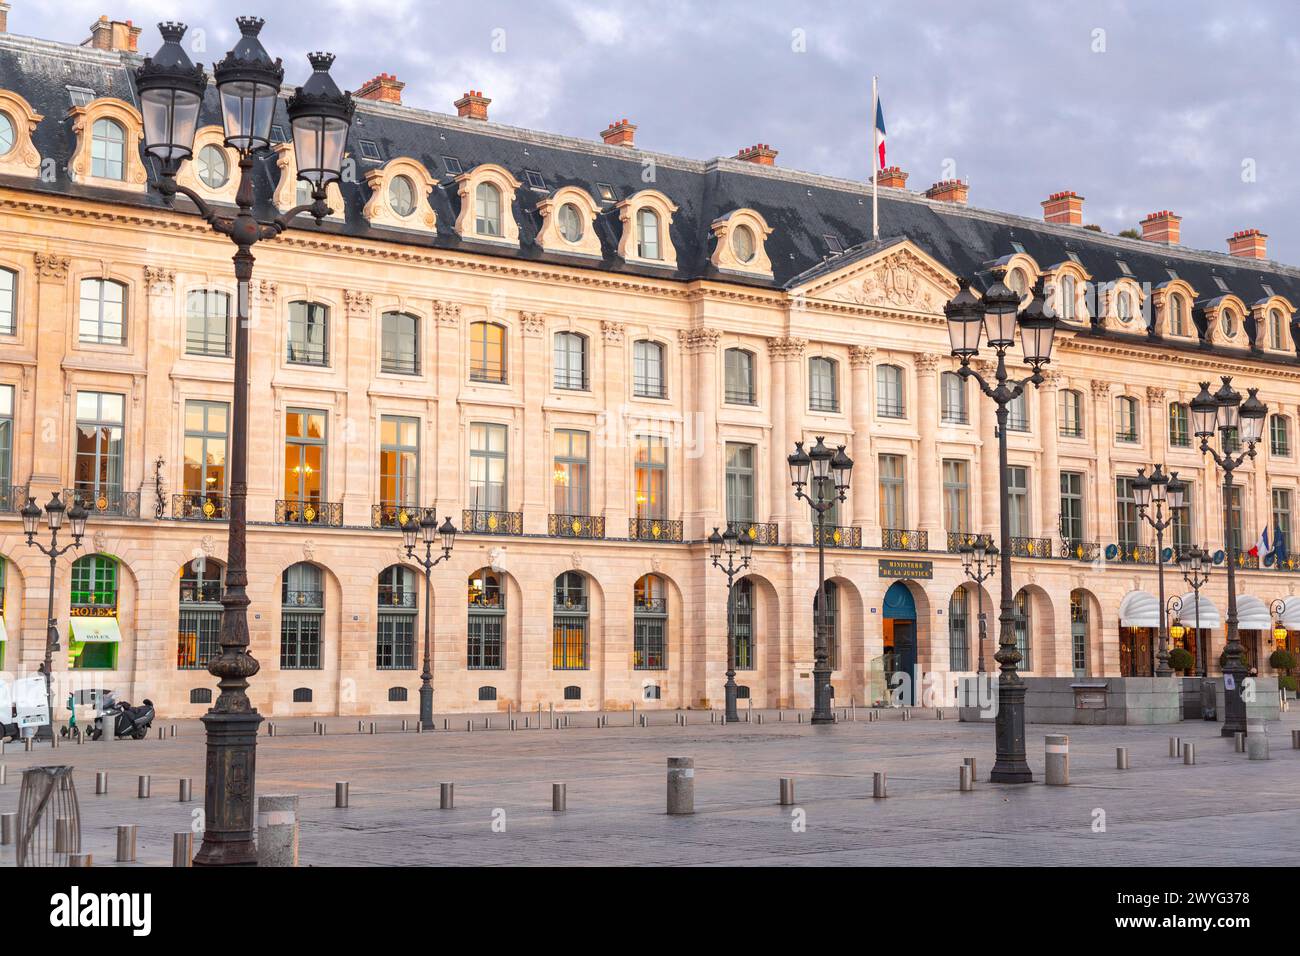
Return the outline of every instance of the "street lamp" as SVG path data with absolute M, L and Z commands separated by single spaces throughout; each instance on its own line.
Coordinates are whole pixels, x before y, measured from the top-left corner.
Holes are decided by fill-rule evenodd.
M 721 570 L 727 576 L 727 631 L 728 663 L 725 688 L 725 722 L 738 722 L 737 704 L 737 689 L 735 681 L 736 657 L 736 643 L 734 629 L 734 579 L 737 573 L 749 567 L 752 559 L 754 543 L 748 534 L 740 536 L 730 527 L 721 535 L 716 525 L 708 540 L 712 565 Z M 739 563 L 736 563 L 738 538 L 739 542 Z M 727 564 L 721 563 L 724 556 Z
M 350 94 L 340 92 L 328 72 L 334 57 L 319 52 L 308 56 L 314 71 L 287 101 L 299 178 L 312 185 L 312 203 L 296 206 L 270 222 L 254 217 L 254 169 L 256 157 L 270 146 L 271 126 L 284 74 L 281 60 L 272 60 L 258 38 L 264 20 L 254 17 L 239 17 L 240 40 L 213 69 L 223 119 L 225 145 L 239 153 L 240 178 L 233 217 L 216 213 L 195 191 L 175 181 L 182 164 L 192 155 L 199 105 L 208 83 L 202 68 L 192 63 L 181 44 L 186 25 L 169 21 L 158 26 L 165 42 L 154 57 L 147 58 L 135 73 L 144 123 L 144 152 L 157 161 L 160 174 L 154 185 L 170 206 L 178 193 L 188 197 L 214 232 L 229 237 L 235 245 L 234 268 L 238 286 L 230 446 L 229 537 L 219 654 L 210 661 L 208 671 L 219 679 L 220 695 L 203 719 L 208 741 L 203 842 L 193 862 L 198 865 L 252 865 L 256 863 L 254 806 L 256 733 L 262 718 L 247 698 L 248 681 L 261 666 L 248 652 L 246 537 L 247 427 L 249 380 L 248 301 L 254 262 L 252 248 L 257 242 L 278 237 L 300 214 L 310 214 L 318 224 L 331 212 L 326 200 L 326 186 L 340 179 L 344 144 L 354 107 Z
M 1227 579 L 1227 602 L 1225 662 L 1224 670 L 1225 712 L 1221 735 L 1226 736 L 1247 732 L 1245 704 L 1241 691 L 1241 683 L 1247 674 L 1243 648 L 1239 638 L 1235 577 L 1236 557 L 1232 531 L 1232 492 L 1235 470 L 1257 455 L 1256 446 L 1262 436 L 1267 407 L 1257 398 L 1257 388 L 1249 388 L 1246 401 L 1231 387 L 1231 376 L 1222 376 L 1222 385 L 1216 394 L 1209 393 L 1209 382 L 1201 382 L 1201 390 L 1191 403 L 1191 414 L 1202 453 L 1210 455 L 1224 474 L 1223 487 L 1224 531 Z M 1214 448 L 1209 441 L 1217 428 L 1221 449 Z M 1235 447 L 1242 449 L 1234 454 Z
M 1285 612 L 1285 601 L 1281 599 L 1276 599 L 1270 603 L 1270 611 L 1274 617 L 1274 622 L 1272 628 L 1272 643 L 1275 649 L 1285 650 L 1289 632 L 1288 627 L 1283 623 L 1282 618 Z
M 424 638 L 422 680 L 420 691 L 420 724 L 425 731 L 434 729 L 432 710 L 431 619 L 433 610 L 431 576 L 432 568 L 450 557 L 457 531 L 448 515 L 440 528 L 437 523 L 435 513 L 430 509 L 423 514 L 419 521 L 410 520 L 400 525 L 407 557 L 421 566 L 424 572 L 425 588 Z M 415 551 L 421 540 L 424 545 L 424 557 L 418 556 Z M 442 554 L 435 558 L 432 553 L 440 540 Z
M 33 498 L 28 496 L 27 504 L 20 510 L 28 546 L 35 547 L 49 558 L 49 578 L 46 643 L 43 667 L 47 693 L 47 724 L 37 730 L 37 739 L 44 739 L 47 735 L 53 740 L 53 720 L 52 669 L 53 655 L 59 648 L 59 632 L 54 606 L 56 563 L 58 558 L 69 550 L 80 548 L 86 525 L 88 514 L 79 497 L 74 502 L 72 508 L 68 509 L 56 490 L 44 509 L 51 540 L 48 546 L 34 539 L 39 530 L 42 511 Z M 70 522 L 72 541 L 62 546 L 58 546 L 58 535 L 66 518 Z
M 986 535 L 977 535 L 971 543 L 963 544 L 960 548 L 964 573 L 979 586 L 977 598 L 978 603 L 979 649 L 978 674 L 982 675 L 986 672 L 985 663 L 986 616 L 984 611 L 982 583 L 995 573 L 999 556 L 999 550 Z
M 1195 609 L 1194 622 L 1197 644 L 1196 651 L 1202 678 L 1206 676 L 1208 647 L 1201 647 L 1200 624 L 1200 590 L 1208 580 L 1211 567 L 1206 561 L 1207 555 L 1205 551 L 1197 546 L 1181 551 L 1177 558 L 1184 581 L 1193 591 L 1196 604 Z
M 1161 614 L 1155 672 L 1158 677 L 1170 676 L 1171 670 L 1168 664 L 1169 649 L 1168 618 L 1165 595 L 1163 572 L 1164 565 L 1163 540 L 1164 531 L 1175 524 L 1185 503 L 1186 483 L 1180 480 L 1176 472 L 1165 475 L 1162 465 L 1156 464 L 1150 477 L 1145 476 L 1145 468 L 1138 468 L 1132 487 L 1139 517 L 1155 530 L 1158 585 Z M 1168 515 L 1163 514 L 1166 503 L 1169 510 Z M 1149 511 L 1154 505 L 1154 515 Z
M 836 503 L 845 501 L 850 484 L 853 462 L 845 453 L 845 446 L 839 445 L 833 453 L 824 443 L 824 436 L 817 436 L 815 446 L 809 451 L 804 450 L 802 441 L 795 442 L 795 451 L 786 458 L 796 499 L 805 500 L 816 515 L 818 558 L 818 583 L 814 648 L 814 706 L 811 722 L 815 724 L 834 722 L 830 704 L 830 676 L 825 579 L 825 515 Z
M 999 703 L 996 719 L 996 759 L 989 779 L 994 782 L 1025 783 L 1033 781 L 1025 751 L 1025 685 L 1015 666 L 1023 658 L 1015 645 L 1011 560 L 1008 451 L 1006 428 L 1009 404 L 1021 396 L 1029 383 L 1038 388 L 1043 380 L 1042 368 L 1050 362 L 1057 319 L 1047 311 L 1044 279 L 1040 277 L 1025 308 L 1017 313 L 1021 297 L 1003 283 L 1004 272 L 998 270 L 982 301 L 971 291 L 969 279 L 959 279 L 959 292 L 945 306 L 952 355 L 960 360 L 959 375 L 974 379 L 996 406 L 999 462 L 1001 593 L 999 649 L 993 658 L 1000 664 Z M 982 331 L 996 354 L 995 382 L 991 384 L 969 364 L 978 353 Z M 1031 375 L 1021 380 L 1009 380 L 1006 356 L 1019 328 L 1023 360 L 1031 367 Z

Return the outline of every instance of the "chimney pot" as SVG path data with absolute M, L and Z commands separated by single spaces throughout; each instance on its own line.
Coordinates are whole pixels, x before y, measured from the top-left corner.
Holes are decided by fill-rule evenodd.
M 736 159 L 760 165 L 775 166 L 775 157 L 779 154 L 778 150 L 772 149 L 768 144 L 760 143 L 741 149 L 737 154 Z
M 1068 190 L 1051 193 L 1048 199 L 1042 202 L 1044 221 L 1050 223 L 1077 225 L 1083 225 L 1083 216 L 1082 212 L 1084 197 L 1080 196 L 1075 191 Z
M 634 147 L 634 139 L 637 126 L 630 123 L 626 117 L 612 123 L 600 134 L 605 145 Z
M 883 168 L 876 175 L 876 181 L 879 186 L 904 189 L 909 175 L 896 165 Z
M 925 194 L 927 198 L 938 201 L 950 202 L 965 205 L 968 198 L 969 184 L 958 179 L 939 181 L 926 190 Z
M 1258 229 L 1252 228 L 1235 232 L 1227 241 L 1229 254 L 1235 257 L 1259 259 L 1267 259 L 1266 244 L 1267 236 Z
M 118 21 L 112 20 L 107 15 L 101 15 L 91 27 L 91 36 L 81 45 L 101 50 L 138 52 L 138 40 L 143 28 L 135 27 L 131 20 Z
M 453 104 L 457 109 L 459 117 L 485 121 L 489 118 L 487 108 L 492 99 L 483 97 L 481 91 L 470 90 Z
M 1179 245 L 1181 217 L 1168 210 L 1162 210 L 1150 214 L 1140 222 L 1141 235 L 1144 240 L 1171 245 Z
M 0 34 L 7 33 L 7 17 L 11 7 L 11 3 L 0 1 Z
M 381 73 L 362 85 L 353 95 L 358 98 L 400 105 L 402 101 L 401 96 L 405 83 L 398 80 L 396 76 L 386 73 Z

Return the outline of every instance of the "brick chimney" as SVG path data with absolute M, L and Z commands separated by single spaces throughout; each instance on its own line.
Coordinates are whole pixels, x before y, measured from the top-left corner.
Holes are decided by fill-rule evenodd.
M 1235 232 L 1227 241 L 1230 256 L 1258 259 L 1266 259 L 1266 245 L 1267 235 L 1255 228 Z
M 91 36 L 80 45 L 100 50 L 137 52 L 138 39 L 143 29 L 134 26 L 131 20 L 121 21 L 110 20 L 107 16 L 101 15 L 91 28 Z
M 766 144 L 756 144 L 739 150 L 736 156 L 738 160 L 754 163 L 760 165 L 771 166 L 775 165 L 775 158 L 779 152 Z
M 1050 223 L 1076 225 L 1083 225 L 1082 211 L 1084 198 L 1072 191 L 1060 191 L 1049 195 L 1048 199 L 1042 202 L 1044 221 Z
M 634 138 L 637 125 L 629 123 L 628 119 L 624 118 L 611 124 L 601 132 L 601 137 L 606 145 L 634 147 Z
M 402 101 L 401 96 L 405 83 L 398 80 L 396 76 L 385 73 L 381 73 L 365 83 L 354 93 L 354 97 L 370 100 L 400 105 Z
M 484 97 L 480 91 L 468 91 L 453 104 L 457 109 L 459 117 L 485 121 L 489 118 L 487 108 L 492 99 Z
M 958 179 L 940 181 L 934 184 L 924 193 L 926 197 L 933 200 L 955 203 L 965 205 L 967 201 L 969 188 L 968 184 Z
M 0 34 L 7 33 L 7 19 L 11 6 L 9 2 L 0 2 Z
M 891 166 L 883 169 L 877 173 L 878 181 L 878 185 L 886 187 L 900 188 L 901 189 L 906 188 L 906 182 L 909 175 L 897 166 Z
M 1143 240 L 1173 245 L 1179 244 L 1181 217 L 1167 210 L 1150 213 L 1147 218 L 1139 223 Z

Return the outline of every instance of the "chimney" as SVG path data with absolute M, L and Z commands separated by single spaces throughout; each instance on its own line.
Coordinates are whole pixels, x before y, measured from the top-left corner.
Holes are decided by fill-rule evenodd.
M 1083 225 L 1082 211 L 1084 198 L 1071 191 L 1062 191 L 1050 194 L 1048 199 L 1042 202 L 1044 221 L 1048 223 L 1075 225 Z
M 0 34 L 7 33 L 7 20 L 8 14 L 11 8 L 11 4 L 7 2 L 0 2 Z
M 96 22 L 92 24 L 90 37 L 80 45 L 99 50 L 137 52 L 138 39 L 143 29 L 134 26 L 131 20 L 121 21 L 110 20 L 107 16 L 101 15 Z
M 1267 235 L 1255 228 L 1235 232 L 1227 241 L 1230 256 L 1266 260 L 1266 243 Z
M 891 166 L 880 170 L 877 174 L 877 183 L 881 186 L 905 189 L 908 174 L 902 171 L 900 167 L 896 166 Z
M 485 121 L 489 118 L 487 108 L 492 99 L 484 97 L 480 91 L 468 91 L 452 105 L 457 108 L 459 117 Z
M 1181 218 L 1170 211 L 1164 210 L 1149 214 L 1147 218 L 1140 222 L 1142 239 L 1149 241 L 1173 245 L 1179 244 Z
M 949 202 L 965 205 L 967 201 L 969 188 L 968 184 L 958 179 L 941 181 L 931 186 L 925 193 L 926 198 L 938 201 Z
M 611 124 L 600 133 L 605 145 L 634 147 L 634 138 L 637 125 L 629 123 L 628 119 L 624 118 L 619 121 Z
M 736 158 L 740 160 L 760 165 L 773 166 L 775 158 L 779 152 L 766 144 L 756 144 L 739 151 Z
M 398 80 L 396 76 L 385 73 L 381 73 L 361 86 L 353 95 L 358 98 L 400 105 L 402 101 L 400 97 L 406 83 Z

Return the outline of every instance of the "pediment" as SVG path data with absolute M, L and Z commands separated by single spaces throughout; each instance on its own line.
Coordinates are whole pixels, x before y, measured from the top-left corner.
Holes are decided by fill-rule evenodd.
M 791 296 L 808 302 L 823 302 L 840 306 L 886 309 L 939 314 L 958 288 L 955 275 L 909 241 L 903 240 L 830 271 L 809 278 L 807 282 L 789 287 Z

